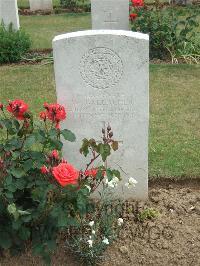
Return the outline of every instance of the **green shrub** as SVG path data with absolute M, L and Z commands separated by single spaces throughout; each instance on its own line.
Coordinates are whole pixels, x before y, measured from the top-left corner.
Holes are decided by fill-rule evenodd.
M 90 1 L 86 0 L 60 0 L 60 5 L 65 8 L 80 8 L 87 12 L 91 11 L 90 10 Z
M 144 33 L 148 33 L 150 36 L 150 59 L 156 58 L 163 59 L 167 57 L 172 54 L 176 54 L 176 51 L 181 48 L 184 42 L 189 43 L 195 43 L 195 28 L 199 25 L 196 19 L 196 15 L 190 15 L 183 19 L 180 19 L 175 13 L 173 9 L 164 9 L 157 6 L 149 9 L 145 7 L 137 10 L 136 9 L 137 17 L 132 23 L 132 30 Z
M 60 3 L 62 7 L 64 7 L 71 8 L 76 7 L 77 3 L 76 4 L 76 0 L 60 0 Z
M 0 25 L 0 64 L 5 63 L 10 63 L 19 61 L 24 54 L 28 51 L 31 45 L 31 42 L 29 37 L 26 33 L 21 30 L 15 31 L 12 26 L 12 24 L 11 23 L 7 30 L 4 25 Z

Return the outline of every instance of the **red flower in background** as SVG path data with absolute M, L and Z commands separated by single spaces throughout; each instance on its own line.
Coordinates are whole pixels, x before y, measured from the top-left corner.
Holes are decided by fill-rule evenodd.
M 130 13 L 130 20 L 132 21 L 136 19 L 137 15 L 136 13 L 132 13 L 131 15 Z
M 10 101 L 8 106 L 7 107 L 8 112 L 12 113 L 16 118 L 20 120 L 24 120 L 25 119 L 24 115 L 27 111 L 28 109 L 28 105 L 22 100 L 13 100 L 15 101 Z
M 0 103 L 0 109 L 3 110 L 3 105 L 4 104 Z
M 94 179 L 96 177 L 98 170 L 99 169 L 93 168 L 88 170 L 87 170 L 84 172 L 85 176 L 92 176 Z
M 144 4 L 143 0 L 132 0 L 132 5 L 135 7 L 140 7 L 144 6 Z
M 55 168 L 54 166 L 52 171 L 53 175 L 60 185 L 64 187 L 71 184 L 74 185 L 76 185 L 78 183 L 79 171 L 74 168 L 73 165 L 66 163 L 61 163 L 57 166 Z
M 46 117 L 50 120 L 56 123 L 56 128 L 58 128 L 60 127 L 59 123 L 66 118 L 66 113 L 65 109 L 62 105 L 58 104 L 49 104 L 45 103 L 44 106 L 44 107 L 46 110 L 46 112 L 41 114 L 40 113 L 40 117 L 44 117 L 44 114 L 46 114 Z

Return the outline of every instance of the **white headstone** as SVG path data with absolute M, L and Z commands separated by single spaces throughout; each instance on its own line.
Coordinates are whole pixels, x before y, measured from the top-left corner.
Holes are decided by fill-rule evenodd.
M 84 138 L 94 138 L 100 141 L 101 135 L 101 129 L 109 122 L 114 132 L 114 139 L 120 141 L 120 146 L 118 151 L 114 153 L 109 163 L 112 167 L 119 170 L 123 168 L 127 175 L 122 172 L 123 176 L 123 184 L 126 183 L 129 177 L 133 177 L 137 179 L 138 183 L 136 189 L 119 188 L 119 197 L 124 198 L 129 198 L 146 199 L 148 192 L 148 132 L 149 110 L 149 42 L 148 35 L 129 31 L 103 30 L 87 31 L 64 34 L 54 37 L 53 44 L 57 98 L 58 102 L 64 105 L 68 113 L 67 119 L 62 127 L 71 129 L 76 135 L 77 139 L 76 143 L 65 144 L 63 149 L 64 157 L 70 162 L 80 169 L 84 169 L 86 160 L 79 153 L 79 149 Z
M 30 9 L 31 11 L 42 10 L 51 10 L 53 9 L 52 0 L 29 0 L 30 5 Z
M 129 0 L 91 0 L 92 25 L 92 29 L 104 29 L 123 30 L 129 30 Z
M 0 24 L 3 21 L 4 24 L 7 28 L 9 24 L 12 23 L 13 27 L 15 30 L 19 30 L 20 27 L 19 22 L 19 17 L 18 13 L 17 0 L 0 0 Z

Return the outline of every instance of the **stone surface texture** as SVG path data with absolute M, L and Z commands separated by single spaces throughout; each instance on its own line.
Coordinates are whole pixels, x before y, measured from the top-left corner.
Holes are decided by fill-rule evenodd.
M 13 26 L 13 27 L 15 30 L 19 30 L 20 26 L 19 21 L 18 9 L 17 4 L 17 0 L 0 0 L 0 24 L 3 21 L 4 24 L 7 28 L 11 22 Z
M 91 0 L 92 25 L 92 29 L 95 30 L 103 29 L 122 30 L 129 30 L 129 0 L 100 0 L 102 1 L 96 0 Z
M 30 5 L 30 9 L 31 11 L 42 10 L 52 10 L 53 8 L 52 0 L 29 0 Z
M 101 141 L 101 129 L 106 125 L 110 124 L 114 133 L 114 139 L 120 141 L 119 150 L 113 154 L 111 159 L 108 160 L 108 164 L 114 168 L 121 170 L 123 180 L 117 190 L 119 197 L 124 198 L 132 198 L 143 199 L 147 198 L 148 192 L 148 133 L 149 111 L 149 39 L 148 35 L 129 31 L 105 30 L 97 30 L 93 31 L 85 31 L 65 34 L 57 36 L 53 39 L 54 62 L 57 96 L 58 103 L 63 104 L 67 110 L 67 120 L 62 124 L 63 128 L 70 128 L 76 135 L 78 140 L 74 143 L 65 143 L 63 151 L 65 159 L 72 163 L 77 167 L 84 169 L 85 163 L 89 161 L 79 154 L 79 149 L 83 138 L 94 138 Z M 129 177 L 134 177 L 138 182 L 136 188 L 125 188 L 124 185 L 127 181 Z

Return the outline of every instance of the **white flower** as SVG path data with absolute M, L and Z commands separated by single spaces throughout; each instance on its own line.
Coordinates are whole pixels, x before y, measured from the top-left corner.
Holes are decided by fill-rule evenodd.
M 89 224 L 90 228 L 91 227 L 94 225 L 94 221 L 90 221 Z
M 104 237 L 104 240 L 103 238 L 102 243 L 105 243 L 103 244 L 109 245 L 109 240 L 108 239 Z
M 89 190 L 89 193 L 91 191 L 91 187 L 87 185 L 84 186 Z
M 95 235 L 96 231 L 95 233 L 95 230 L 92 230 L 92 234 Z
M 113 188 L 115 188 L 118 184 L 119 180 L 115 175 L 111 181 L 108 181 L 107 177 L 105 180 L 105 183 L 108 187 Z
M 135 178 L 131 177 L 130 177 L 128 181 L 129 182 L 124 185 L 129 188 L 132 186 L 133 187 L 136 187 L 134 186 L 138 183 Z
M 118 220 L 118 226 L 121 226 L 123 224 L 123 220 L 124 219 L 120 218 Z
M 88 240 L 87 241 L 90 249 L 93 245 L 93 240 L 90 239 Z

